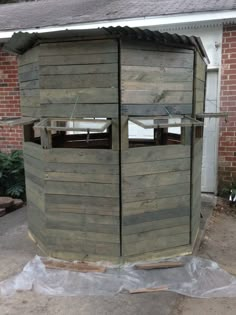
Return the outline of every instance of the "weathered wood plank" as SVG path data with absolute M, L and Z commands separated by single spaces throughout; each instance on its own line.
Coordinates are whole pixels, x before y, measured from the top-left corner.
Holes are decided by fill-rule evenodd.
M 73 217 L 67 215 L 73 215 L 70 213 L 66 213 L 66 216 L 61 213 L 56 214 L 52 215 L 51 213 L 47 215 L 46 228 L 49 229 L 59 229 L 72 231 L 76 230 L 76 231 L 80 230 L 81 231 L 101 233 L 109 234 L 113 234 L 117 235 L 119 232 L 119 224 L 115 222 L 115 220 L 113 224 L 93 223 L 86 222 L 86 214 L 84 217 L 78 216 L 79 215 L 75 213 Z M 115 219 L 115 217 L 111 217 L 113 218 Z
M 159 104 L 122 104 L 121 107 L 121 111 L 123 115 L 144 116 L 162 115 L 166 115 L 168 110 L 171 114 L 182 114 L 191 115 L 192 113 L 192 101 L 191 103 L 182 105 L 182 104 L 169 105 Z
M 196 103 L 204 103 L 205 94 L 204 89 L 200 90 L 201 89 L 196 89 L 195 94 L 195 99 Z
M 119 168 L 118 164 L 95 164 L 75 163 L 67 163 L 67 161 L 63 162 L 61 161 L 57 161 L 59 162 L 50 162 L 45 164 L 45 172 L 69 173 L 84 174 L 105 175 L 118 175 L 119 173 Z
M 26 176 L 26 190 L 27 202 L 32 202 L 33 204 L 37 204 L 37 207 L 43 211 L 45 206 L 44 192 L 41 186 L 36 184 L 33 182 Z
M 160 198 L 151 200 L 141 201 L 136 201 L 128 203 L 123 203 L 123 210 L 124 208 L 123 214 L 124 216 L 129 215 L 148 212 L 154 212 L 159 210 L 163 210 L 177 207 L 178 208 L 182 206 L 183 207 L 190 207 L 190 195 L 185 195 L 181 196 L 177 196 L 165 198 Z
M 190 156 L 190 146 L 188 145 L 181 145 L 177 144 L 177 145 L 162 146 L 144 147 L 135 148 L 131 148 L 123 152 L 122 153 L 122 163 L 132 163 L 153 161 L 168 160 L 168 159 L 172 160 L 191 157 Z
M 51 172 L 47 172 L 44 177 L 46 181 L 59 181 L 72 182 L 93 183 L 101 183 L 114 184 L 118 184 L 119 180 L 119 176 L 118 175 L 114 175 L 94 174 L 85 174 L 77 173 Z
M 184 216 L 182 217 L 169 218 L 167 219 L 159 220 L 147 222 L 143 222 L 139 224 L 126 225 L 122 227 L 123 236 L 133 234 L 142 233 L 155 230 L 167 229 L 172 227 L 176 227 L 184 225 L 189 225 L 190 221 L 190 217 L 188 216 Z
M 44 175 L 44 161 L 43 163 L 42 159 L 37 159 L 39 158 L 32 156 L 35 154 L 29 155 L 28 154 L 28 147 L 24 152 L 24 160 L 25 168 L 27 169 L 29 166 L 32 169 L 37 169 L 40 173 Z M 27 143 L 28 145 L 28 142 L 24 142 Z
M 118 78 L 117 74 L 111 73 L 103 73 L 101 74 L 72 74 L 53 75 L 45 76 L 45 75 L 40 77 L 40 89 L 64 89 L 87 88 L 118 88 Z
M 135 255 L 153 251 L 156 250 L 166 249 L 189 244 L 189 233 L 187 232 L 179 234 L 173 235 L 168 236 L 168 237 L 164 236 L 160 237 L 159 238 L 152 241 L 148 240 L 137 242 L 124 243 L 123 246 L 123 252 L 124 256 Z
M 165 174 L 169 172 L 182 171 L 189 170 L 190 168 L 190 158 L 179 158 L 181 159 L 169 160 L 165 160 L 146 162 L 141 162 L 125 164 L 122 165 L 122 174 L 126 176 L 132 176 L 143 175 L 152 174 L 165 173 Z
M 149 190 L 143 191 L 143 189 L 138 189 L 134 190 L 130 189 L 125 191 L 123 191 L 123 202 L 127 202 L 140 201 L 145 200 L 156 199 L 160 197 L 164 198 L 165 197 L 172 196 L 185 195 L 190 193 L 190 183 L 188 182 L 189 183 L 185 183 L 177 185 L 171 185 L 155 187 L 156 188 L 150 187 Z
M 125 91 L 129 91 L 130 93 L 134 91 L 150 91 L 148 92 L 153 93 L 156 91 L 181 91 L 183 92 L 188 91 L 188 92 L 192 91 L 192 83 L 191 81 L 177 82 L 166 82 L 163 80 L 158 81 L 160 82 L 152 82 L 154 81 L 149 82 L 145 82 L 142 80 L 125 80 L 122 84 L 122 90 Z
M 38 80 L 39 78 L 39 73 L 38 69 L 33 70 L 27 71 L 26 71 L 18 74 L 20 84 L 22 82 L 26 82 L 34 80 Z M 35 68 L 36 64 L 31 64 L 30 64 L 31 66 L 33 65 Z
M 33 80 L 24 82 L 22 80 L 20 83 L 20 90 L 36 89 L 39 89 L 39 80 L 37 79 Z
M 111 243 L 115 244 L 119 243 L 119 234 L 114 234 L 98 233 L 94 232 L 78 231 L 63 230 L 55 229 L 47 229 L 46 232 L 47 237 L 49 245 L 52 244 L 57 244 L 60 248 L 60 243 L 65 244 L 71 243 L 71 245 L 75 245 L 75 247 L 78 242 L 84 241 L 84 245 L 86 250 L 86 243 L 87 241 L 96 242 Z
M 23 116 L 34 117 L 41 117 L 40 112 L 40 108 L 38 107 L 29 107 L 21 106 L 21 113 Z
M 75 107 L 75 103 L 62 103 L 52 104 L 48 103 L 50 104 L 41 104 L 40 110 L 42 118 L 43 117 L 55 117 L 55 113 L 57 114 L 57 118 L 64 118 L 71 117 L 72 112 L 74 118 L 81 117 L 104 117 L 104 113 L 107 117 L 113 118 L 114 116 L 114 118 L 118 117 L 118 103 L 99 104 L 95 103 L 91 104 L 83 103 L 77 103 Z
M 29 50 L 25 53 L 24 54 L 19 56 L 18 60 L 19 62 L 19 66 L 23 66 L 29 64 L 38 62 L 39 52 L 39 46 L 37 46 Z
M 84 54 L 107 53 L 113 53 L 118 51 L 118 47 L 117 42 L 118 41 L 109 39 L 107 40 L 91 40 L 66 42 L 48 43 L 44 43 L 40 45 L 40 56 L 56 56 L 58 55 L 63 56 L 67 56 Z
M 126 81 L 137 81 L 137 82 L 141 81 L 145 83 L 158 83 L 163 82 L 176 83 L 187 82 L 185 81 L 192 82 L 193 80 L 193 69 L 189 68 L 170 68 L 168 64 L 159 67 L 155 66 L 146 66 L 138 65 L 136 66 L 122 65 L 122 74 L 121 72 L 122 85 Z
M 133 66 L 131 65 L 156 66 L 163 66 L 168 65 L 168 67 L 185 68 L 192 68 L 193 66 L 193 54 L 165 53 L 167 52 L 153 51 L 146 51 L 135 49 L 124 49 L 123 47 L 121 55 L 121 63 L 122 65 L 126 65 Z
M 115 184 L 87 183 L 68 182 L 56 181 L 46 181 L 45 184 L 45 190 L 46 190 L 48 194 L 54 194 L 71 195 L 88 196 L 93 197 L 91 196 L 106 197 L 119 197 L 119 185 Z
M 66 212 L 88 214 L 106 215 L 115 216 L 119 216 L 119 198 L 115 198 L 95 197 L 92 198 L 88 196 L 81 196 L 77 195 L 73 196 L 69 195 L 49 195 L 46 191 L 45 198 L 46 211 L 58 213 L 59 212 Z
M 24 154 L 40 160 L 44 160 L 44 151 L 40 145 L 35 143 L 29 142 L 25 142 L 24 145 Z
M 185 171 L 177 172 L 172 172 L 156 174 L 143 175 L 133 176 L 123 176 L 123 181 L 124 189 L 141 189 L 145 190 L 149 188 L 154 186 L 157 187 L 157 186 L 170 185 L 189 182 L 190 184 L 190 170 Z
M 38 169 L 32 169 L 33 172 L 31 172 L 30 173 L 29 168 L 26 167 L 25 172 L 25 174 L 27 178 L 28 179 L 37 185 L 41 187 L 45 186 L 44 185 L 44 181 L 43 174 L 42 172 L 37 170 Z
M 191 104 L 192 102 L 192 91 L 175 91 L 158 88 L 159 89 L 149 91 L 145 90 L 122 90 L 122 103 L 135 104 L 187 104 Z
M 39 68 L 38 60 L 34 63 L 27 64 L 20 66 L 19 64 L 18 70 L 18 74 L 20 75 L 24 73 L 29 73 L 36 72 L 40 69 Z
M 90 164 L 88 163 L 95 164 L 118 164 L 119 160 L 118 152 L 107 149 L 76 149 L 52 148 L 54 149 L 46 150 L 45 153 L 45 159 L 47 162 L 60 163 L 76 163 L 81 163 Z
M 117 89 L 109 88 L 81 88 L 79 89 L 44 89 L 40 91 L 40 98 L 41 104 L 61 103 L 65 104 L 67 103 L 71 104 L 80 103 L 118 103 L 118 93 Z
M 195 55 L 196 60 L 195 77 L 200 80 L 205 81 L 206 71 L 206 65 L 204 61 L 202 59 L 198 52 L 196 52 Z
M 122 222 L 124 226 L 127 225 L 134 225 L 146 222 L 150 222 L 158 220 L 163 220 L 171 218 L 176 218 L 180 217 L 189 216 L 190 214 L 190 207 L 181 207 L 179 208 L 167 209 L 161 210 L 154 212 L 147 212 L 139 214 L 124 216 Z
M 117 63 L 118 61 L 118 53 L 114 52 L 116 53 L 103 53 L 97 54 L 99 53 L 90 54 L 84 53 L 86 54 L 74 55 L 69 56 L 64 56 L 59 54 L 55 56 L 40 56 L 39 58 L 39 62 L 40 66 L 57 65 L 87 65 L 100 64 L 104 64 Z
M 166 228 L 158 230 L 154 230 L 141 233 L 126 235 L 123 236 L 123 240 L 125 243 L 136 242 L 141 242 L 146 240 L 150 240 L 150 242 L 154 242 L 153 241 L 158 239 L 163 236 L 165 236 L 168 238 L 169 236 L 183 233 L 188 232 L 190 231 L 190 227 L 188 223 L 187 225 L 181 225 L 176 227 Z
M 40 104 L 39 92 L 38 90 L 38 95 L 32 96 L 27 96 L 21 95 L 20 104 L 21 102 L 21 108 L 29 107 L 29 111 L 31 107 L 32 110 L 39 110 Z M 35 108 L 36 107 L 38 108 Z
M 40 94 L 40 90 L 38 89 L 32 89 L 28 88 L 30 89 L 21 89 L 20 91 L 20 95 L 24 97 L 32 97 L 39 96 Z
M 114 74 L 118 72 L 118 67 L 117 63 L 109 63 L 107 64 L 100 64 L 70 65 L 50 66 L 52 65 L 46 66 L 41 66 L 40 69 L 40 74 L 41 76 L 50 75 L 73 75 L 94 74 L 105 74 L 112 73 Z M 89 56 L 88 59 L 89 61 Z M 79 63 L 79 58 L 78 61 Z

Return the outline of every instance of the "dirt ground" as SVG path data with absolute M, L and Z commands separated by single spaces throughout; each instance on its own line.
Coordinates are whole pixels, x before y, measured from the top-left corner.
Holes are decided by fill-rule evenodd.
M 150 294 L 142 294 L 133 296 L 121 294 L 113 297 L 52 297 L 39 295 L 32 292 L 20 292 L 11 297 L 0 297 L 0 315 L 27 315 L 31 314 L 36 315 L 53 315 L 57 314 L 62 315 L 104 315 L 108 314 L 121 315 L 150 315 L 154 314 L 163 315 L 236 315 L 236 299 L 231 298 L 209 299 L 196 299 L 184 297 L 174 293 L 168 292 L 162 292 Z M 213 214 L 208 220 L 206 231 L 197 254 L 202 257 L 214 260 L 229 272 L 236 275 L 236 208 L 229 208 L 227 203 L 220 201 Z M 28 239 L 27 234 L 26 214 L 25 209 L 21 209 L 1 218 L 0 219 L 0 281 L 6 279 L 10 276 L 20 271 L 22 268 L 37 252 L 35 245 Z M 202 212 L 204 217 L 208 216 L 212 208 L 212 204 L 208 203 L 203 204 L 203 208 Z
M 229 207 L 228 201 L 218 198 L 217 205 L 212 213 L 212 215 L 208 220 L 206 230 L 198 252 L 198 256 L 216 261 L 223 269 L 236 276 L 236 206 Z M 194 299 L 185 297 L 181 297 L 176 305 L 176 309 L 173 315 L 215 315 L 236 315 L 236 298 L 199 299 Z

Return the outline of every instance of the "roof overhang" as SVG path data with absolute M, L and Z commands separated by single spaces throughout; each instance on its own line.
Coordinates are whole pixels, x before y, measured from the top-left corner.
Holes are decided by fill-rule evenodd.
M 19 29 L 12 30 L 0 31 L 0 41 L 3 42 L 12 37 L 13 34 L 20 31 L 30 33 L 41 33 L 56 32 L 64 30 L 84 30 L 101 28 L 106 27 L 115 27 L 119 26 L 124 27 L 124 26 L 145 28 L 144 27 L 156 26 L 158 28 L 159 26 L 179 24 L 183 24 L 187 23 L 195 25 L 198 23 L 206 22 L 211 23 L 215 22 L 220 23 L 236 23 L 236 10 L 226 10 L 222 11 L 215 11 L 194 13 L 166 15 L 149 17 L 144 17 L 125 19 L 120 19 L 94 22 L 74 24 L 58 25 L 53 25 L 39 28 Z
M 42 42 L 58 41 L 78 40 L 86 38 L 106 38 L 129 39 L 153 41 L 161 45 L 187 49 L 197 50 L 204 59 L 209 62 L 205 49 L 200 38 L 195 36 L 189 36 L 166 33 L 167 32 L 162 33 L 158 31 L 153 31 L 146 29 L 123 27 L 117 26 L 119 27 L 114 27 L 83 30 L 68 30 L 56 32 L 40 33 L 30 33 L 20 32 L 13 34 L 12 38 L 3 46 L 5 50 L 18 54 L 22 54 L 31 48 Z

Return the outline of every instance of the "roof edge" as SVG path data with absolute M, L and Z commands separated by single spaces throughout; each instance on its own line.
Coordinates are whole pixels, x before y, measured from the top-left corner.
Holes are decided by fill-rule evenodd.
M 216 21 L 224 23 L 229 23 L 236 22 L 236 10 L 223 10 L 219 11 L 212 11 L 193 13 L 178 14 L 155 16 L 124 19 L 106 20 L 102 21 L 83 23 L 79 23 L 60 25 L 53 25 L 49 26 L 25 29 L 16 29 L 12 30 L 0 31 L 0 41 L 3 41 L 7 39 L 11 38 L 14 33 L 21 31 L 29 33 L 36 33 L 53 32 L 65 30 L 76 30 L 95 29 L 105 27 L 107 28 L 112 26 L 113 27 L 119 26 L 140 27 L 159 26 L 179 24 L 192 23 L 207 22 Z

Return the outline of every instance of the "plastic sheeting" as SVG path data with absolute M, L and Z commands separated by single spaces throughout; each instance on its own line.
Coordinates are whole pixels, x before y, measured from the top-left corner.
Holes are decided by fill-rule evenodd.
M 175 261 L 180 261 L 184 263 L 183 267 L 167 269 L 141 270 L 136 270 L 133 264 L 127 264 L 120 266 L 113 266 L 107 267 L 106 273 L 87 273 L 75 272 L 64 270 L 58 270 L 46 269 L 39 256 L 35 256 L 35 258 L 26 265 L 21 273 L 7 280 L 0 282 L 0 295 L 11 295 L 19 291 L 25 291 L 32 290 L 41 294 L 57 296 L 104 295 L 114 295 L 118 293 L 125 293 L 129 291 L 144 288 L 154 288 L 162 286 L 167 286 L 169 291 L 176 292 L 188 296 L 201 298 L 222 297 L 236 297 L 236 277 L 229 274 L 220 268 L 218 264 L 212 261 L 197 257 L 189 256 L 176 258 Z

